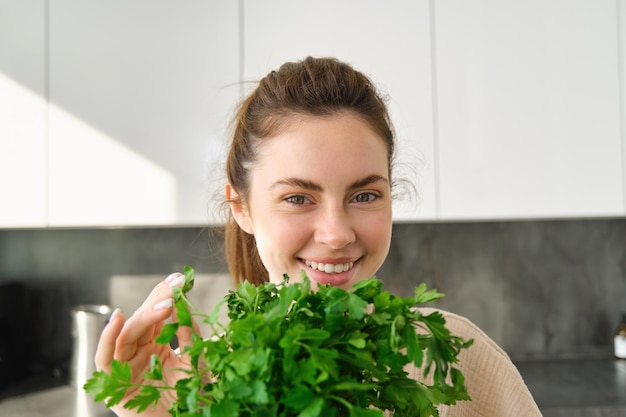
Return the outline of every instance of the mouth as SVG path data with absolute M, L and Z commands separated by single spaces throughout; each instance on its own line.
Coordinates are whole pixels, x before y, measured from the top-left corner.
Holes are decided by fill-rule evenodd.
M 353 268 L 354 262 L 339 263 L 335 264 L 331 263 L 324 263 L 307 260 L 303 258 L 303 262 L 309 267 L 315 270 L 329 274 L 337 274 L 349 271 Z

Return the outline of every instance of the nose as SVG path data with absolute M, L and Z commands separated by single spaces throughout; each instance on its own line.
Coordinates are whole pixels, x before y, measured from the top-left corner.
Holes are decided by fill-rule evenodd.
M 356 234 L 350 217 L 343 206 L 329 206 L 322 209 L 316 222 L 315 229 L 315 240 L 319 243 L 323 244 L 333 249 L 341 249 L 350 244 L 355 242 L 356 238 Z

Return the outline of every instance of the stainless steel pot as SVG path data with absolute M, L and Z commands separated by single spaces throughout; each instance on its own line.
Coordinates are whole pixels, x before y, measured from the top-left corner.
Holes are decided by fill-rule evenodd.
M 73 346 L 72 357 L 70 365 L 70 385 L 81 390 L 86 381 L 90 378 L 95 370 L 94 358 L 101 332 L 104 328 L 112 311 L 111 307 L 107 305 L 80 305 L 75 307 L 71 310 L 72 320 L 72 328 Z

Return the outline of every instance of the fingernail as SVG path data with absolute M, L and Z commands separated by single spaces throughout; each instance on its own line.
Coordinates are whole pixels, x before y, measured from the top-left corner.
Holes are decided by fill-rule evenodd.
M 173 300 L 172 298 L 168 298 L 157 303 L 153 306 L 153 310 L 159 310 L 171 307 L 173 304 Z
M 177 272 L 175 273 L 173 273 L 166 277 L 165 280 L 167 282 L 169 282 L 175 279 L 180 276 L 182 276 L 183 275 Z
M 169 286 L 172 287 L 178 286 L 182 284 L 184 282 L 185 276 L 181 275 L 173 279 L 169 282 Z
M 119 308 L 115 308 L 117 309 L 114 309 L 110 316 L 108 320 L 108 323 L 113 322 L 115 319 L 120 313 L 121 312 Z

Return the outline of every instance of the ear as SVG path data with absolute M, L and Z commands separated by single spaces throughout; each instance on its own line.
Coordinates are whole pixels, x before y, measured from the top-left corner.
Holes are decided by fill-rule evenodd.
M 235 188 L 230 184 L 226 184 L 225 189 L 225 198 L 229 205 L 233 217 L 241 229 L 250 234 L 254 234 L 254 230 L 248 209 L 245 206 Z

